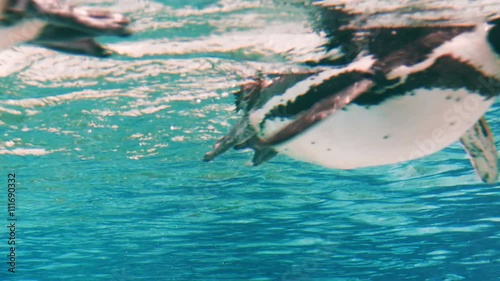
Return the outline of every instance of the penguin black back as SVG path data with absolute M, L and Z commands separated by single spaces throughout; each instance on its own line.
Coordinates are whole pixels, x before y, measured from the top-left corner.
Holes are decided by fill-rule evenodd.
M 489 21 L 489 23 L 494 25 L 490 30 L 487 39 L 496 53 L 496 54 L 500 56 L 500 17 L 498 17 L 494 19 Z

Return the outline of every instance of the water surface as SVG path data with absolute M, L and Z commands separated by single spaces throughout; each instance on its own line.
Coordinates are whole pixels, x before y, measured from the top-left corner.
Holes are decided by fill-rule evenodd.
M 483 185 L 477 180 L 464 153 L 458 144 L 430 157 L 402 164 L 351 171 L 332 171 L 279 156 L 263 166 L 250 167 L 251 151 L 232 151 L 210 163 L 201 162 L 201 158 L 235 121 L 232 92 L 247 78 L 259 72 L 275 72 L 299 69 L 299 62 L 322 52 L 317 48 L 325 39 L 312 31 L 306 9 L 291 5 L 277 5 L 271 1 L 209 0 L 183 1 L 127 1 L 103 3 L 133 16 L 138 34 L 125 40 L 104 37 L 101 41 L 120 54 L 104 60 L 72 56 L 24 45 L 0 52 L 0 172 L 5 184 L 9 173 L 17 173 L 16 227 L 17 254 L 16 275 L 7 272 L 8 232 L 2 229 L 0 280 L 253 280 L 257 281 L 278 280 L 496 280 L 500 274 L 500 193 L 498 185 Z M 493 132 L 500 134 L 499 109 L 496 105 L 488 115 Z M 2 192 L 2 225 L 7 223 L 7 191 Z

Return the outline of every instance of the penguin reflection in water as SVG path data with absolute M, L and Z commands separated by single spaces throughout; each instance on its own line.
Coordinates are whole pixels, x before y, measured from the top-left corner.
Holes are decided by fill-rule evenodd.
M 128 27 L 130 20 L 122 14 L 114 13 L 105 10 L 81 8 L 64 4 L 58 0 L 0 0 L 0 35 L 2 39 L 0 43 L 0 49 L 8 48 L 21 43 L 28 43 L 59 51 L 75 54 L 102 57 L 110 56 L 112 52 L 96 42 L 94 38 L 100 36 L 118 36 L 122 37 L 130 35 L 131 31 Z
M 205 155 L 204 160 L 209 161 L 231 148 L 250 148 L 254 150 L 253 164 L 258 165 L 281 153 L 303 161 L 335 169 L 350 169 L 396 163 L 419 158 L 439 151 L 459 139 L 481 180 L 488 183 L 496 182 L 498 176 L 497 153 L 493 137 L 484 116 L 499 94 L 500 76 L 500 16 L 494 12 L 478 19 L 463 19 L 446 14 L 438 19 L 423 20 L 417 24 L 403 13 L 398 15 L 403 24 L 383 23 L 388 12 L 369 15 L 349 9 L 346 1 L 321 1 L 316 3 L 319 13 L 318 27 L 328 36 L 327 51 L 337 51 L 337 56 L 310 63 L 312 70 L 298 73 L 285 73 L 258 79 L 243 85 L 236 95 L 236 109 L 243 115 L 227 134 L 216 143 L 213 149 Z M 406 6 L 398 9 L 410 12 L 412 17 L 421 11 Z M 397 13 L 398 7 L 392 7 L 392 13 Z M 360 4 L 369 2 L 357 0 Z M 356 58 L 348 59 L 354 53 Z

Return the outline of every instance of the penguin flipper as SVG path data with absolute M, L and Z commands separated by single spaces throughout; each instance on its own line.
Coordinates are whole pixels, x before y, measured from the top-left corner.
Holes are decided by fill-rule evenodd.
M 87 38 L 83 39 L 69 41 L 59 41 L 39 43 L 34 42 L 34 44 L 38 45 L 54 50 L 58 51 L 72 54 L 81 55 L 92 56 L 102 58 L 109 57 L 113 52 L 105 48 L 98 43 L 92 38 Z
M 497 151 L 492 133 L 484 117 L 483 117 L 459 139 L 466 152 L 478 176 L 483 182 L 491 184 L 495 183 L 498 178 L 498 160 Z
M 267 139 L 261 140 L 260 144 L 264 146 L 271 146 L 280 144 L 289 140 L 303 132 L 322 120 L 333 114 L 347 105 L 353 100 L 362 94 L 367 92 L 375 86 L 375 82 L 373 80 L 365 78 L 355 83 L 349 87 L 334 95 L 317 102 L 314 106 L 305 112 L 295 120 Z

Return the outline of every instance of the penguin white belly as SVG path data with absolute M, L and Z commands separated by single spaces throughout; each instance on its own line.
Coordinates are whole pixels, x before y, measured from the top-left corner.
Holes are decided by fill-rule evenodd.
M 454 90 L 446 89 L 417 89 L 412 94 L 396 97 L 386 100 L 380 104 L 367 107 L 353 104 L 327 118 L 289 141 L 275 147 L 277 151 L 297 159 L 331 168 L 342 169 L 349 169 L 395 163 L 419 158 L 439 151 L 456 141 L 470 128 L 476 123 L 494 102 L 494 98 L 486 100 L 484 97 L 471 93 L 465 89 Z M 277 128 L 284 124 L 276 124 Z
M 35 19 L 21 21 L 15 25 L 9 27 L 1 28 L 0 26 L 0 50 L 10 48 L 18 44 L 24 43 L 32 40 L 36 38 L 41 32 L 47 23 L 41 20 Z

